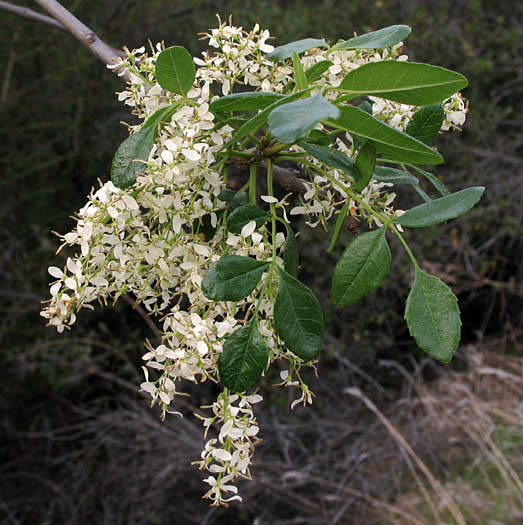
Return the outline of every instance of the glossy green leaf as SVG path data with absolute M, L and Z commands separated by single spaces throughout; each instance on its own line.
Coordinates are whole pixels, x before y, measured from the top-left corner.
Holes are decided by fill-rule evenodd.
M 137 174 L 143 171 L 145 162 L 147 161 L 153 145 L 155 132 L 154 126 L 150 126 L 132 134 L 121 143 L 114 155 L 111 167 L 111 180 L 116 187 L 125 188 L 132 186 L 136 181 Z
M 258 206 L 250 204 L 245 204 L 235 209 L 229 216 L 227 222 L 227 228 L 230 232 L 238 234 L 241 233 L 243 227 L 251 221 L 256 221 L 256 227 L 258 228 L 264 224 L 267 220 L 268 216 L 267 212 Z
M 283 247 L 283 257 L 284 267 L 285 271 L 294 277 L 297 277 L 299 258 L 297 241 L 294 233 L 290 225 L 285 222 L 286 232 L 286 239 L 285 243 Z
M 218 196 L 218 199 L 224 202 L 231 202 L 237 192 L 235 190 L 227 188 L 222 188 Z
M 300 91 L 275 101 L 257 114 L 252 117 L 239 128 L 230 140 L 228 144 L 233 144 L 250 134 L 254 133 L 266 123 L 269 116 L 272 111 L 283 104 L 287 104 L 299 99 L 309 92 L 313 88 L 307 88 L 306 90 Z
M 277 334 L 284 342 L 287 348 L 299 357 L 307 361 L 316 358 L 320 352 L 323 344 L 325 329 L 323 315 L 319 303 L 311 290 L 291 275 L 280 269 L 280 281 L 274 308 L 274 321 Z
M 424 227 L 434 225 L 450 219 L 455 218 L 463 214 L 473 207 L 480 199 L 484 192 L 485 187 L 475 187 L 467 188 L 458 192 L 436 199 L 430 201 L 413 208 L 394 220 L 395 223 L 410 227 Z
M 319 47 L 326 47 L 326 43 L 324 39 L 318 39 L 308 38 L 293 42 L 277 47 L 271 52 L 267 54 L 268 58 L 274 61 L 281 61 L 292 57 L 294 53 L 300 54 L 311 49 Z
M 405 317 L 409 331 L 420 348 L 433 357 L 444 362 L 449 362 L 459 345 L 461 328 L 460 312 L 457 303 L 457 299 L 450 288 L 437 277 L 427 274 L 418 268 L 416 268 L 415 280 L 406 302 Z
M 328 147 L 312 144 L 305 142 L 300 142 L 300 146 L 308 153 L 329 166 L 342 171 L 357 180 L 357 179 L 361 178 L 361 174 L 354 161 L 344 153 L 332 147 Z
M 383 48 L 395 45 L 405 40 L 409 35 L 411 31 L 411 27 L 404 25 L 394 25 L 382 29 L 364 34 L 339 43 L 334 46 L 333 49 L 374 49 Z
M 254 290 L 267 267 L 268 263 L 247 257 L 232 255 L 227 255 L 211 265 L 202 282 L 201 289 L 205 297 L 219 301 L 238 301 L 246 297 Z
M 143 125 L 140 131 L 132 134 L 126 139 L 121 144 L 115 153 L 112 161 L 111 172 L 111 179 L 114 185 L 120 188 L 126 188 L 131 186 L 135 183 L 137 174 L 143 170 L 144 165 L 141 161 L 147 161 L 158 131 L 158 125 L 162 122 L 170 121 L 171 115 L 181 106 L 178 104 L 174 104 L 159 109 L 152 115 L 147 120 Z
M 353 96 L 364 95 L 371 95 L 411 105 L 421 106 L 443 101 L 450 96 L 468 85 L 467 79 L 459 73 L 440 67 L 426 64 L 392 60 L 371 62 L 357 68 L 347 74 L 337 89 Z
M 441 103 L 437 103 L 431 105 L 420 107 L 413 115 L 406 128 L 406 133 L 427 144 L 431 143 L 437 135 L 443 123 L 444 117 L 444 110 Z
M 339 109 L 318 94 L 311 97 L 282 105 L 273 110 L 270 114 L 268 120 L 271 133 L 279 142 L 286 144 L 292 144 L 304 137 L 311 131 L 318 122 L 327 118 L 337 118 L 339 115 Z
M 327 252 L 331 252 L 333 250 L 341 232 L 344 223 L 348 213 L 350 201 L 347 200 L 337 216 L 334 230 Z
M 419 184 L 419 179 L 413 175 L 405 171 L 400 170 L 393 168 L 382 166 L 375 166 L 374 173 L 373 177 L 377 180 L 382 182 L 386 182 L 396 184 L 408 184 L 410 185 Z
M 223 345 L 223 350 L 218 361 L 218 365 L 221 382 L 228 388 L 234 392 L 244 392 L 253 386 L 261 375 L 267 364 L 269 355 L 269 350 L 263 338 L 258 329 L 256 320 L 254 317 L 248 324 L 237 330 L 228 337 Z
M 293 63 L 294 77 L 296 86 L 299 90 L 303 90 L 307 88 L 308 84 L 307 78 L 304 70 L 303 65 L 297 53 L 293 53 Z
M 230 189 L 228 188 L 223 188 L 219 193 L 218 197 L 221 201 L 226 202 L 232 205 L 232 206 L 237 205 L 242 205 L 248 203 L 248 197 L 247 193 Z
M 157 81 L 162 88 L 179 95 L 186 96 L 193 84 L 195 79 L 196 71 L 195 65 L 191 56 L 187 50 L 180 46 L 173 46 L 162 51 L 158 56 L 156 62 L 156 70 L 155 74 Z
M 386 124 L 356 107 L 347 106 L 340 109 L 340 117 L 336 120 L 329 120 L 329 124 L 335 127 L 346 130 L 350 133 L 373 142 L 377 151 L 388 158 L 402 162 L 407 162 L 425 164 L 439 164 L 443 162 L 443 158 L 439 153 L 420 141 Z
M 320 78 L 323 73 L 328 70 L 331 65 L 332 67 L 332 61 L 328 60 L 323 60 L 316 63 L 308 68 L 305 72 L 308 82 L 312 82 Z
M 358 191 L 362 191 L 369 183 L 373 174 L 376 161 L 376 149 L 372 143 L 373 142 L 366 142 L 360 149 L 356 158 L 355 163 L 361 174 L 361 178 L 357 179 L 353 185 L 352 188 Z
M 355 303 L 366 294 L 376 289 L 383 281 L 389 273 L 391 261 L 391 253 L 385 237 L 386 226 L 379 229 L 361 234 L 350 241 L 342 256 L 336 265 L 332 278 L 332 290 L 333 302 L 338 306 L 344 306 Z
M 219 98 L 210 104 L 210 110 L 214 113 L 236 111 L 240 111 L 259 110 L 264 109 L 278 100 L 284 98 L 284 95 L 270 92 L 248 92 L 244 93 L 238 93 Z

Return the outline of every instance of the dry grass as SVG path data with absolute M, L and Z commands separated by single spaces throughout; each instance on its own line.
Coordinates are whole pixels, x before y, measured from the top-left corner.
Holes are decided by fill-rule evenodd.
M 442 486 L 433 482 L 433 477 L 425 472 L 426 480 L 418 478 L 418 489 L 407 491 L 397 499 L 396 504 L 402 510 L 422 517 L 425 523 L 514 524 L 523 522 L 523 381 L 523 358 L 515 356 L 502 356 L 487 352 L 479 352 L 472 347 L 468 349 L 469 368 L 466 373 L 450 373 L 429 385 L 421 381 L 416 381 L 417 397 L 411 401 L 412 410 L 419 411 L 428 415 L 423 429 L 427 439 L 441 441 L 443 445 L 438 460 L 445 463 L 445 481 Z M 449 502 L 446 495 L 452 495 Z

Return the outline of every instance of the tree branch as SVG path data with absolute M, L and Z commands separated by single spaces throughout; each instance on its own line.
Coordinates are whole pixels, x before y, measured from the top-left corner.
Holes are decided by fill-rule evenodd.
M 303 179 L 299 178 L 300 172 L 298 169 L 285 168 L 273 164 L 273 176 L 276 183 L 286 191 L 297 193 L 305 193 L 307 190 Z M 263 170 L 267 170 L 267 161 L 261 161 L 260 166 Z
M 12 4 L 4 1 L 0 1 L 0 9 L 10 12 L 22 17 L 29 19 L 34 20 L 45 23 L 64 30 L 66 29 L 62 24 L 55 19 L 41 14 L 31 9 L 24 7 Z
M 39 5 L 47 11 L 69 32 L 81 43 L 86 47 L 106 65 L 113 65 L 119 61 L 122 55 L 119 51 L 106 44 L 88 27 L 79 20 L 56 0 L 35 0 Z M 130 81 L 130 73 L 124 68 L 117 68 L 112 70 L 127 81 Z

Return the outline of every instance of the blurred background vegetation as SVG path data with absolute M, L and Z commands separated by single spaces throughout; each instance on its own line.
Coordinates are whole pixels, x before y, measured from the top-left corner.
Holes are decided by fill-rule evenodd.
M 401 313 L 411 277 L 408 261 L 395 247 L 392 274 L 378 291 L 351 308 L 335 309 L 327 296 L 332 268 L 350 234 L 346 232 L 337 253 L 326 254 L 327 238 L 321 230 L 303 232 L 301 276 L 319 295 L 328 323 L 326 346 L 319 364 L 319 378 L 310 378 L 317 396 L 314 406 L 289 413 L 287 393 L 270 388 L 276 377 L 269 376 L 262 387 L 267 400 L 258 412 L 264 440 L 256 452 L 253 481 L 242 484 L 244 503 L 227 509 L 209 509 L 201 499 L 203 477 L 189 462 L 198 458 L 203 440 L 200 425 L 191 415 L 194 407 L 212 400 L 214 387 L 187 387 L 194 397 L 180 405 L 187 417 L 162 423 L 138 391 L 144 337 L 156 337 L 138 311 L 125 302 L 103 310 L 84 311 L 71 331 L 59 336 L 37 315 L 48 294 L 48 265 L 60 266 L 67 254 L 55 255 L 57 240 L 51 231 L 68 232 L 90 188 L 107 179 L 112 155 L 127 133 L 121 122 L 132 118 L 115 96 L 122 84 L 69 35 L 57 29 L 0 11 L 0 191 L 3 196 L 0 211 L 0 360 L 2 371 L 0 394 L 0 520 L 15 524 L 101 523 L 122 524 L 232 523 L 282 524 L 341 523 L 432 523 L 515 524 L 523 522 L 523 379 L 523 274 L 522 179 L 523 4 L 515 0 L 362 0 L 266 1 L 69 0 L 62 2 L 110 45 L 138 47 L 150 40 L 186 46 L 195 56 L 204 49 L 196 34 L 216 25 L 216 13 L 250 29 L 256 22 L 270 30 L 279 44 L 306 37 L 345 38 L 394 24 L 408 24 L 414 29 L 405 46 L 411 60 L 440 65 L 466 74 L 471 85 L 464 92 L 471 105 L 464 131 L 441 136 L 437 144 L 447 162 L 436 171 L 453 191 L 475 184 L 488 188 L 480 204 L 464 217 L 426 232 L 408 233 L 424 268 L 446 280 L 458 296 L 463 317 L 462 345 L 451 365 L 443 367 L 424 357 L 408 335 Z M 400 203 L 409 204 L 413 195 L 399 193 Z

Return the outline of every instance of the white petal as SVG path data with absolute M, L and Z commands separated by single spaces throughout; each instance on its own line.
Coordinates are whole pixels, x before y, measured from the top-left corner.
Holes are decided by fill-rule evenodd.
M 196 151 L 192 149 L 183 148 L 182 151 L 183 155 L 189 160 L 194 161 L 198 161 L 201 157 L 201 155 Z
M 140 388 L 144 391 L 154 395 L 155 394 L 157 390 L 156 386 L 152 383 L 148 382 L 145 382 L 140 385 Z
M 136 201 L 131 195 L 125 194 L 122 197 L 128 209 L 133 210 L 137 210 L 139 209 L 138 205 Z
M 227 451 L 222 449 L 217 449 L 213 450 L 212 454 L 214 457 L 223 461 L 229 461 L 232 459 L 232 455 Z
M 256 228 L 256 222 L 254 221 L 250 221 L 242 228 L 241 232 L 241 236 L 245 238 L 249 237 L 255 230 Z
M 53 266 L 52 266 L 48 268 L 48 272 L 51 276 L 56 278 L 59 279 L 64 275 L 62 270 L 57 267 Z
M 259 198 L 265 202 L 270 203 L 276 203 L 279 201 L 275 197 L 267 195 L 263 195 Z
M 163 391 L 159 391 L 159 396 L 162 402 L 166 404 L 169 404 L 170 402 L 170 398 L 168 394 Z
M 50 293 L 52 297 L 55 297 L 57 295 L 61 288 L 62 283 L 60 282 L 58 282 L 56 283 L 50 287 Z
M 198 341 L 196 347 L 197 345 L 197 350 L 199 354 L 203 356 L 204 355 L 208 353 L 208 348 L 207 344 L 203 341 Z
M 164 162 L 168 164 L 170 164 L 173 162 L 174 158 L 173 154 L 169 150 L 165 150 L 161 153 L 161 157 Z

